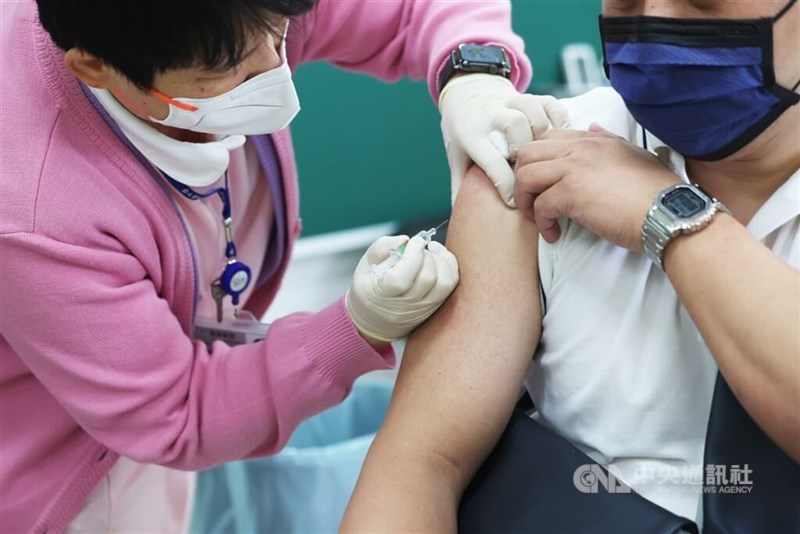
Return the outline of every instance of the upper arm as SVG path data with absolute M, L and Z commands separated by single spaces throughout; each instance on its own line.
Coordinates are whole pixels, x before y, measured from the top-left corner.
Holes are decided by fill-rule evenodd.
M 461 490 L 500 436 L 518 396 L 524 375 L 539 339 L 541 316 L 537 266 L 538 233 L 534 223 L 517 210 L 506 208 L 482 170 L 474 166 L 462 184 L 453 212 L 448 233 L 447 246 L 458 257 L 461 280 L 454 293 L 431 319 L 415 331 L 409 338 L 387 421 L 382 431 L 384 439 L 394 437 L 407 447 L 428 455 L 436 455 L 452 465 L 457 492 Z
M 511 31 L 511 7 L 509 2 L 448 2 L 412 0 L 385 2 L 365 2 L 330 0 L 320 0 L 315 9 L 301 21 L 304 40 L 299 62 L 324 60 L 346 69 L 368 73 L 385 80 L 396 80 L 403 76 L 427 81 L 432 94 L 438 94 L 437 81 L 438 73 L 448 55 L 458 44 L 466 42 L 499 44 L 506 48 L 512 62 L 512 83 L 523 89 L 530 81 L 532 69 L 526 56 L 522 39 Z

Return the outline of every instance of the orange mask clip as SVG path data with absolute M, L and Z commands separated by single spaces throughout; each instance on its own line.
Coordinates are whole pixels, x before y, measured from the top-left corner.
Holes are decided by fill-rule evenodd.
M 180 109 L 192 112 L 197 111 L 199 108 L 195 106 L 178 101 L 168 96 L 153 88 L 152 87 L 149 91 L 153 96 L 166 103 L 174 106 Z

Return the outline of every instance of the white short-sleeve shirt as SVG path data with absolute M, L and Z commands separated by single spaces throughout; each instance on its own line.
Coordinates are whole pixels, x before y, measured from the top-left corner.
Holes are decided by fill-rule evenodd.
M 608 243 L 577 223 L 561 220 L 562 237 L 552 246 L 540 239 L 540 270 L 546 305 L 540 346 L 525 381 L 537 408 L 536 418 L 561 434 L 643 496 L 677 514 L 696 521 L 700 520 L 705 436 L 717 370 L 716 363 L 665 274 L 645 257 Z M 686 181 L 684 160 L 638 126 L 615 91 L 605 87 L 562 102 L 567 106 L 574 129 L 586 129 L 594 122 L 642 147 L 645 134 L 648 149 L 656 151 Z M 800 270 L 800 174 L 798 170 L 760 209 L 748 225 L 749 231 L 789 265 Z

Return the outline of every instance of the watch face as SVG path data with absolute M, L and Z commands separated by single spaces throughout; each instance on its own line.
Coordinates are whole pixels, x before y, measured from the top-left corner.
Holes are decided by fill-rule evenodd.
M 494 46 L 468 45 L 461 45 L 459 49 L 462 60 L 473 63 L 478 63 L 504 65 L 507 63 L 507 58 L 502 48 Z
M 681 187 L 674 189 L 665 195 L 662 200 L 662 205 L 679 218 L 690 218 L 705 210 L 707 206 L 707 200 L 700 196 L 690 189 Z

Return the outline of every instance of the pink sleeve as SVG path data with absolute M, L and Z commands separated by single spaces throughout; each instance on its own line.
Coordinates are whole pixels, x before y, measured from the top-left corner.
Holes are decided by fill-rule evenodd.
M 434 100 L 438 97 L 437 77 L 448 55 L 459 43 L 496 44 L 504 47 L 512 60 L 512 81 L 519 90 L 526 89 L 532 77 L 531 64 L 524 52 L 524 42 L 511 30 L 511 3 L 507 0 L 461 1 L 425 0 L 357 1 L 344 0 L 319 0 L 317 7 L 299 21 L 298 31 L 304 36 L 300 49 L 292 52 L 293 44 L 289 39 L 290 60 L 293 64 L 322 60 L 330 62 L 345 69 L 368 73 L 387 81 L 394 81 L 403 76 L 426 80 Z
M 300 421 L 345 399 L 356 377 L 370 370 L 391 367 L 395 362 L 391 348 L 381 355 L 364 342 L 347 317 L 342 299 L 317 314 L 294 314 L 273 323 L 264 342 L 232 348 L 218 342 L 210 354 L 202 343 L 192 341 L 182 330 L 167 301 L 158 296 L 153 282 L 137 259 L 125 251 L 82 247 L 30 234 L 2 235 L 3 262 L 0 271 L 0 330 L 31 371 L 81 427 L 103 445 L 137 461 L 195 470 L 236 459 L 274 453 L 283 447 Z M 36 415 L 35 408 L 31 415 L 46 425 L 46 414 Z

